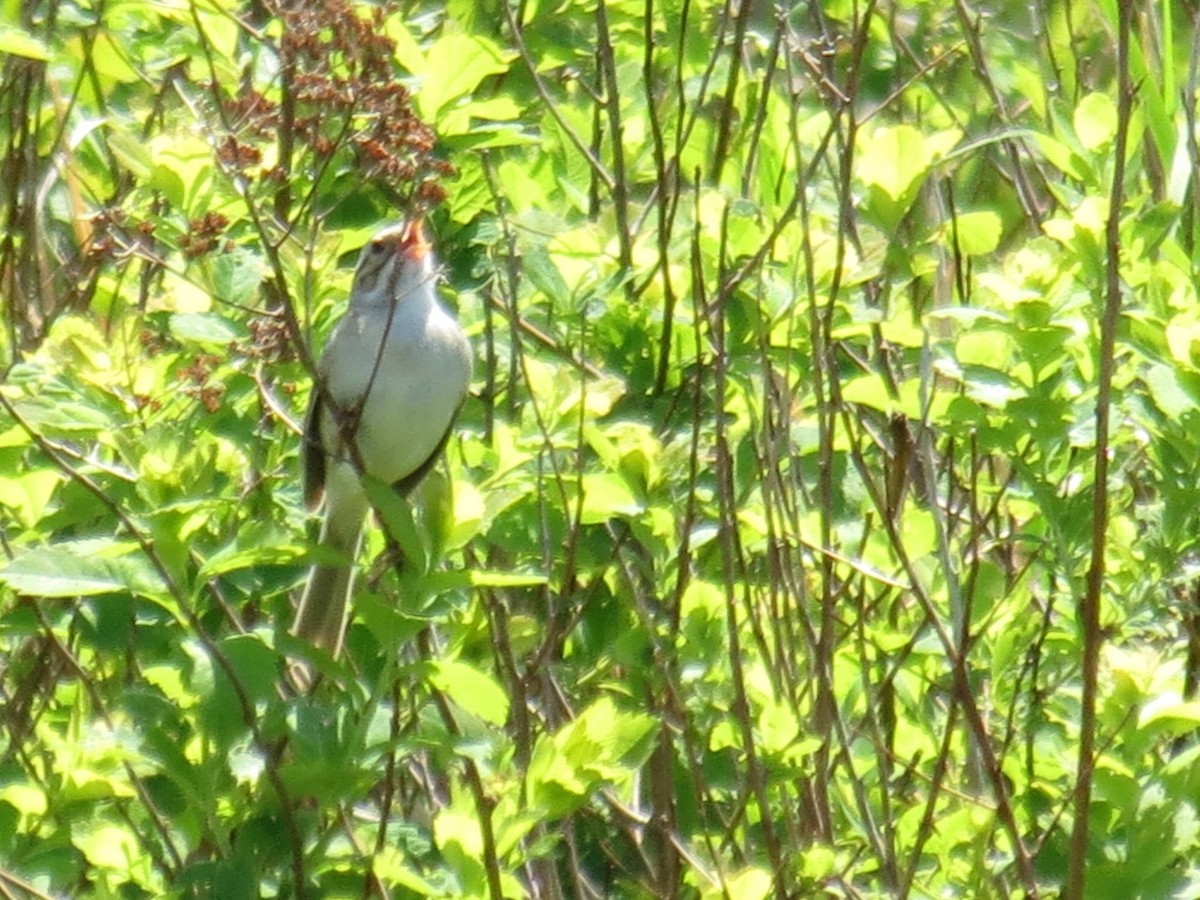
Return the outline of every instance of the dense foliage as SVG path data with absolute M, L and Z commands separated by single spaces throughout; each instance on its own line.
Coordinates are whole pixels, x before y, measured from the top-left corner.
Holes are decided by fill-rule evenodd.
M 42 0 L 0 4 L 0 294 L 5 340 L 0 348 L 0 885 L 7 896 L 240 897 L 1191 897 L 1199 896 L 1200 554 L 1200 310 L 1196 295 L 1198 42 L 1187 6 L 1125 2 L 833 2 L 784 8 L 710 0 L 352 4 Z M 345 655 L 333 661 L 285 634 L 315 534 L 298 492 L 297 428 L 318 350 L 344 305 L 354 253 L 381 223 L 426 208 L 445 263 L 447 294 L 476 346 L 476 379 L 441 470 L 412 506 L 380 491 Z M 297 693 L 283 676 L 288 657 L 307 657 L 325 676 L 312 693 Z

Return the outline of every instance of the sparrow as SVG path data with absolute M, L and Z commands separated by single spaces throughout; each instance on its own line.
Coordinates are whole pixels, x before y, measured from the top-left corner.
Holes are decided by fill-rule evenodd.
M 319 543 L 337 552 L 339 560 L 313 564 L 290 632 L 337 656 L 343 641 L 358 552 L 369 505 L 360 477 L 361 472 L 392 485 L 402 495 L 408 495 L 435 465 L 447 441 L 457 413 L 467 393 L 472 371 L 472 351 L 462 328 L 439 300 L 436 258 L 419 217 L 380 230 L 360 252 L 347 311 L 332 332 L 317 368 L 317 377 L 306 414 L 301 455 L 303 496 L 310 511 L 325 503 Z

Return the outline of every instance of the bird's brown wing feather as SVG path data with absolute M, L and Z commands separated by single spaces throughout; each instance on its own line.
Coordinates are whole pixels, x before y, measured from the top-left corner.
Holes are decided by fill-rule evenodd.
M 309 509 L 315 509 L 320 503 L 324 494 L 326 474 L 326 457 L 321 434 L 322 405 L 319 391 L 315 385 L 305 418 L 302 445 L 302 484 L 305 503 Z

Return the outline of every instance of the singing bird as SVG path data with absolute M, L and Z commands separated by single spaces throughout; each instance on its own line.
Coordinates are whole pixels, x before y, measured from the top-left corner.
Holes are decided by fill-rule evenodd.
M 304 498 L 310 509 L 316 509 L 324 497 L 325 507 L 319 542 L 340 554 L 337 562 L 319 562 L 311 568 L 291 632 L 336 655 L 341 650 L 354 576 L 354 566 L 369 505 L 359 475 L 360 471 L 394 486 L 401 495 L 409 494 L 439 459 L 469 385 L 472 369 L 472 351 L 462 328 L 439 300 L 436 259 L 419 217 L 379 231 L 360 252 L 347 311 L 333 331 L 321 359 L 306 417 L 302 450 Z

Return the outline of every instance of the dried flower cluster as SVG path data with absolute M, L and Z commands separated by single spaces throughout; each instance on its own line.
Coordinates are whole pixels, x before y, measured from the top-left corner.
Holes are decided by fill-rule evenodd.
M 203 218 L 190 220 L 188 232 L 180 237 L 180 245 L 184 252 L 185 257 L 190 260 L 206 255 L 215 249 L 221 235 L 229 225 L 229 221 L 227 217 L 219 213 L 209 212 Z
M 387 10 L 375 6 L 366 17 L 355 10 L 347 0 L 326 0 L 313 4 L 298 4 L 280 14 L 284 28 L 278 49 L 283 93 L 278 102 L 247 86 L 225 103 L 225 121 L 237 132 L 223 138 L 217 150 L 222 163 L 251 177 L 264 156 L 256 144 L 273 138 L 280 148 L 292 148 L 292 158 L 281 158 L 276 166 L 256 173 L 265 181 L 282 182 L 296 166 L 309 166 L 308 176 L 316 178 L 340 152 L 340 167 L 359 171 L 366 180 L 381 179 L 409 205 L 427 208 L 445 199 L 440 180 L 455 173 L 452 165 L 434 156 L 435 134 L 414 112 L 408 90 L 396 80 L 394 42 L 383 33 Z
M 196 355 L 190 364 L 177 372 L 177 378 L 184 383 L 185 393 L 199 400 L 210 414 L 219 411 L 226 389 L 224 384 L 212 382 L 211 377 L 222 361 L 221 357 L 214 354 L 201 353 Z
M 249 340 L 238 342 L 235 346 L 238 353 L 247 358 L 264 360 L 276 363 L 293 361 L 296 357 L 296 353 L 288 337 L 286 324 L 280 316 L 263 315 L 252 318 L 246 323 L 250 333 Z

